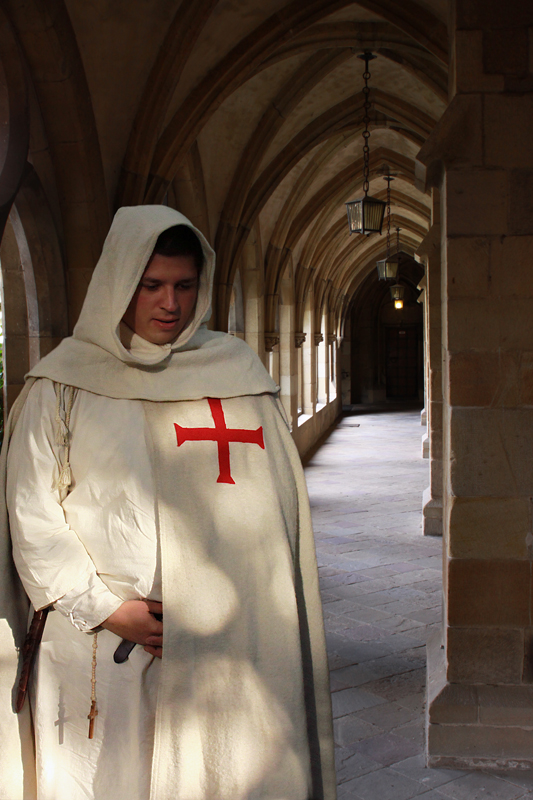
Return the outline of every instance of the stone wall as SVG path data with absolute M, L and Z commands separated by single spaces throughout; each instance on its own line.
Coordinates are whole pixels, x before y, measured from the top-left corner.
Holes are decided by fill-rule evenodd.
M 532 575 L 531 497 L 533 493 L 533 283 L 530 276 L 533 253 L 533 151 L 529 134 L 533 121 L 533 5 L 516 0 L 505 4 L 483 0 L 456 0 L 452 17 L 452 60 L 449 108 L 420 154 L 441 193 L 442 215 L 443 413 L 445 616 L 442 634 L 428 648 L 428 753 L 430 765 L 500 767 L 533 764 Z

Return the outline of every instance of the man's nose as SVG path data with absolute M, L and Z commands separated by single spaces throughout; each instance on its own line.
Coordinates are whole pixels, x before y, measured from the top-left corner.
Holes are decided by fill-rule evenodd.
M 169 312 L 175 312 L 179 307 L 179 300 L 177 292 L 175 291 L 173 287 L 165 287 L 163 296 L 161 302 L 161 307 L 165 310 Z

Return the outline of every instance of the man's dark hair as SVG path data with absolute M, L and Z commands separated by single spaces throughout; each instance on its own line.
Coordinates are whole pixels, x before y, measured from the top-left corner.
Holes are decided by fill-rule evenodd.
M 182 256 L 193 258 L 199 276 L 200 276 L 205 260 L 202 246 L 198 237 L 190 227 L 186 225 L 176 225 L 167 229 L 160 234 L 156 242 L 152 255 L 159 254 L 167 257 Z

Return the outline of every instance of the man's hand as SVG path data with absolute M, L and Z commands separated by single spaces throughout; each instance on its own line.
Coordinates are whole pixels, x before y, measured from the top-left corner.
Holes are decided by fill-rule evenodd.
M 149 600 L 133 600 L 125 602 L 101 624 L 103 628 L 109 630 L 124 639 L 143 645 L 145 650 L 152 655 L 161 658 L 162 652 L 163 623 L 155 618 L 155 614 L 162 615 L 162 603 Z

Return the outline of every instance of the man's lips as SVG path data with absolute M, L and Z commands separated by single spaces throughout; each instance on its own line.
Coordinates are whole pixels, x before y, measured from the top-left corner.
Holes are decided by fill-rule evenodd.
M 179 323 L 181 319 L 160 320 L 162 319 L 153 318 L 153 322 L 154 322 L 162 327 L 171 327 Z

